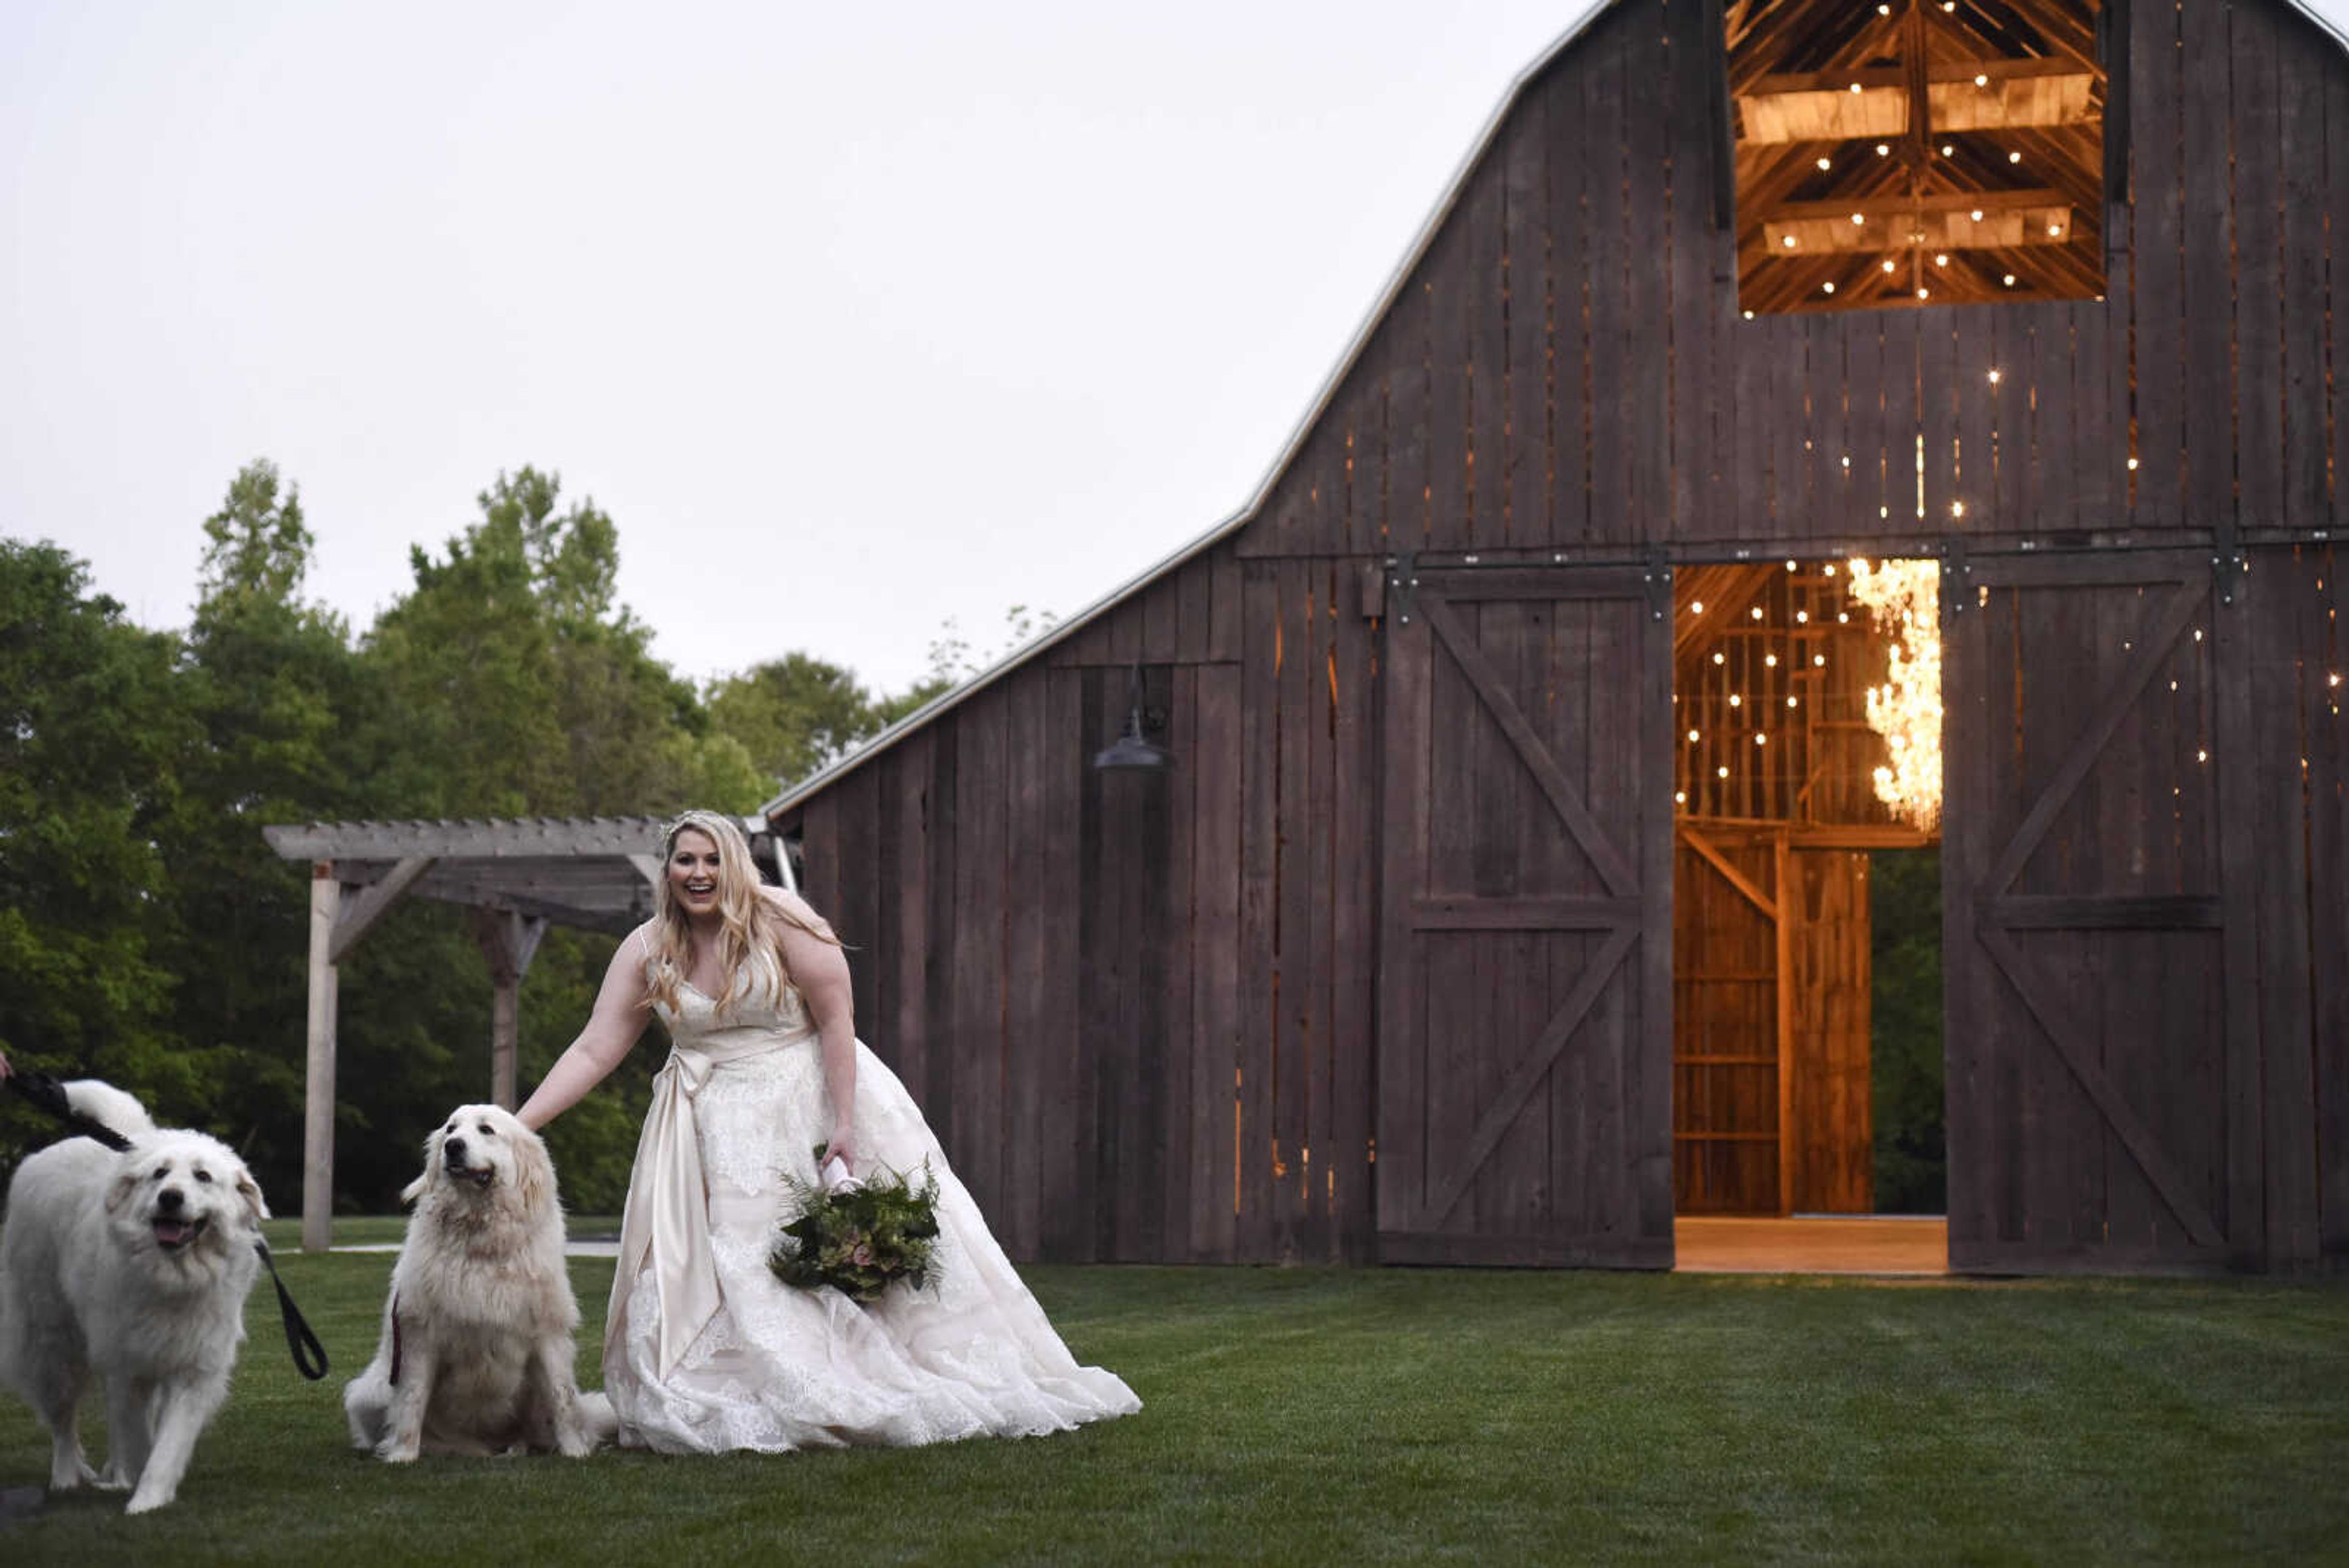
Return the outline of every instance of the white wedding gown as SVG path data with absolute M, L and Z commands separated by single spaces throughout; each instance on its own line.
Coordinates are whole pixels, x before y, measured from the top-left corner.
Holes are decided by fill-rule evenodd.
M 848 1444 L 916 1445 L 975 1437 L 1044 1434 L 1138 1410 L 1140 1401 L 1116 1375 L 1077 1364 L 1008 1261 L 903 1085 L 870 1050 L 858 1043 L 854 1123 L 859 1171 L 882 1164 L 913 1176 L 926 1160 L 937 1179 L 940 1233 L 928 1284 L 916 1292 L 901 1283 L 866 1307 L 832 1290 L 803 1291 L 777 1281 L 766 1262 L 791 1200 L 781 1177 L 816 1179 L 812 1151 L 830 1130 L 818 1034 L 796 991 L 743 1001 L 724 1019 L 710 998 L 686 986 L 678 1010 L 659 1009 L 674 1047 L 657 1079 L 633 1173 L 606 1329 L 603 1375 L 626 1444 L 668 1452 L 771 1451 Z

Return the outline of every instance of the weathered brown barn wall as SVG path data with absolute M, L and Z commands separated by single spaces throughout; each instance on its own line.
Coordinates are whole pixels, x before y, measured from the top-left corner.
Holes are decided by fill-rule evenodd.
M 1041 659 L 827 789 L 801 812 L 809 896 L 870 959 L 852 962 L 863 1033 L 930 1106 L 954 1161 L 1015 1256 L 1081 1261 L 1335 1259 L 1360 1249 L 1369 1216 L 1370 970 L 1373 632 L 1353 599 L 1353 564 L 1292 560 L 1245 567 L 1226 547 L 1172 573 Z M 1164 776 L 1094 773 L 1088 760 L 1119 732 L 1137 663 L 1174 762 Z
M 1739 319 L 1729 236 L 1713 225 L 1705 7 L 1690 0 L 1630 0 L 1599 18 L 1524 90 L 1420 261 L 1248 524 L 784 809 L 806 844 L 809 894 L 853 943 L 862 1030 L 928 1107 L 956 1164 L 1016 1258 L 1237 1261 L 1372 1255 L 1383 787 L 1380 563 L 1393 552 L 1618 556 L 1661 545 L 1689 559 L 1736 542 L 1795 555 L 1857 544 L 2155 542 L 2203 545 L 2214 530 L 2334 527 L 2343 431 L 2329 376 L 2333 236 L 2349 223 L 2349 61 L 2280 4 L 2133 5 L 2113 84 L 2136 202 L 2107 205 L 2107 300 Z M 2349 1266 L 2349 764 L 2332 675 L 2344 670 L 2332 552 L 2316 544 L 2256 551 L 2247 599 L 2205 611 L 2199 708 L 2132 708 L 2056 842 L 2008 888 L 1983 880 L 2066 758 L 2064 718 L 2085 723 L 2139 627 L 2188 580 L 2129 594 L 2066 584 L 2062 568 L 1999 602 L 2004 642 L 1977 645 L 1973 753 L 2004 771 L 1952 784 L 1952 801 L 1990 803 L 1951 866 L 1951 1233 L 1970 1266 Z M 2119 1128 L 1985 956 L 1973 918 L 1998 905 L 2017 949 L 2098 1019 L 2076 1044 L 2142 1132 Z M 1139 663 L 1175 762 L 1164 776 L 1096 774 L 1086 761 L 1115 734 Z M 2146 1174 L 2145 1149 L 2220 1232 L 2217 1244 L 2189 1235 Z M 1476 1028 L 1473 975 L 1419 1013 Z M 1668 1258 L 1669 1214 L 1639 1220 L 1640 1262 Z M 1928 518 L 1916 518 L 1916 437 L 1923 433 Z
M 1740 317 L 1732 234 L 1714 224 L 1704 6 L 1688 0 L 1632 0 L 1602 16 L 1521 94 L 1427 250 L 1240 545 L 1243 555 L 1617 546 L 1659 542 L 1764 542 L 2158 536 L 2231 520 L 2245 529 L 2349 524 L 2330 475 L 2349 459 L 2324 370 L 2333 348 L 2327 283 L 2349 225 L 2349 61 L 2307 21 L 2275 3 L 2127 5 L 2127 57 L 2112 71 L 2134 202 L 2107 192 L 2106 300 Z M 1917 436 L 1925 438 L 1924 519 L 1918 518 Z

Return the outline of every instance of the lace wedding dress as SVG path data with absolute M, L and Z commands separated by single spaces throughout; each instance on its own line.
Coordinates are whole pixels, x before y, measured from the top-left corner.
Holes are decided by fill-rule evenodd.
M 913 1176 L 926 1160 L 937 1180 L 940 1231 L 929 1282 L 918 1292 L 901 1284 L 863 1308 L 830 1288 L 810 1292 L 781 1283 L 766 1265 L 790 1199 L 781 1176 L 816 1179 L 812 1151 L 830 1129 L 818 1034 L 796 992 L 743 1000 L 723 1017 L 710 998 L 686 986 L 678 1010 L 659 1009 L 674 1047 L 657 1078 L 633 1173 L 606 1329 L 603 1374 L 626 1444 L 669 1452 L 769 1451 L 846 1444 L 916 1445 L 976 1437 L 1043 1434 L 1137 1410 L 1141 1402 L 1117 1376 L 1077 1364 L 1008 1261 L 903 1085 L 868 1048 L 858 1044 L 854 1121 L 859 1170 L 882 1163 Z

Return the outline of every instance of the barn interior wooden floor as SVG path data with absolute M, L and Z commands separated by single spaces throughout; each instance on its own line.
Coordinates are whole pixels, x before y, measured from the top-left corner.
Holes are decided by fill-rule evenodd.
M 1799 1216 L 1788 1219 L 1683 1215 L 1675 1220 L 1676 1269 L 1681 1272 L 1903 1275 L 1940 1275 L 1948 1273 L 1947 1223 L 1940 1217 L 1876 1216 Z

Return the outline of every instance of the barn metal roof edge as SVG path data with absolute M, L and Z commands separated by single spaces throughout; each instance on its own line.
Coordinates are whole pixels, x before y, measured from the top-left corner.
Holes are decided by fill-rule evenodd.
M 1597 18 L 1622 0 L 1591 0 L 1537 57 L 1512 78 L 1458 162 L 1433 206 L 1339 355 L 1332 368 L 1243 506 L 1201 535 L 1028 643 L 878 732 L 871 740 L 789 787 L 760 809 L 769 820 L 786 812 L 1016 669 L 1070 638 L 1133 594 L 1223 542 L 1252 522 L 1367 347 L 1370 337 L 1427 251 L 1521 95 Z M 2313 0 L 2284 0 L 2313 23 L 2344 54 L 2349 54 L 2349 32 L 2318 9 Z

